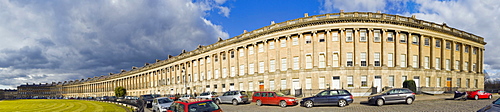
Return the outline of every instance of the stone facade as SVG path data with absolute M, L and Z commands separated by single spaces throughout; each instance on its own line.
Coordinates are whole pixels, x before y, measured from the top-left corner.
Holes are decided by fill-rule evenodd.
M 200 93 L 206 91 L 222 92 L 232 90 L 261 91 L 259 90 L 286 91 L 293 95 L 300 94 L 308 96 L 323 89 L 347 89 L 357 96 L 369 95 L 373 91 L 381 91 L 383 87 L 402 87 L 403 80 L 415 80 L 420 91 L 450 91 L 450 89 L 482 89 L 484 80 L 483 70 L 485 43 L 483 38 L 442 24 L 438 24 L 421 20 L 411 17 L 378 13 L 362 12 L 341 12 L 300 18 L 270 25 L 226 40 L 219 39 L 217 43 L 206 46 L 200 46 L 195 50 L 187 52 L 183 50 L 179 56 L 170 56 L 165 60 L 158 60 L 153 64 L 146 63 L 143 67 L 134 67 L 129 71 L 123 70 L 119 73 L 110 73 L 110 75 L 70 81 L 66 81 L 60 85 L 64 96 L 76 97 L 97 96 L 112 96 L 114 88 L 121 86 L 126 87 L 128 95 L 135 96 L 143 94 L 153 94 Z

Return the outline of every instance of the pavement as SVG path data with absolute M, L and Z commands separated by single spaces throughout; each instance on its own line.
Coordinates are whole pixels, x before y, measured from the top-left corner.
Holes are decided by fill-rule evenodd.
M 452 92 L 451 94 L 447 93 L 448 94 L 438 94 L 434 95 L 424 94 L 417 94 L 415 97 L 415 101 L 424 100 L 452 100 L 454 99 L 454 95 Z M 355 96 L 354 99 L 353 103 L 358 104 L 363 103 L 367 103 L 368 100 L 368 96 Z M 500 95 L 497 94 L 493 94 L 494 97 L 496 97 L 500 96 Z M 468 100 L 472 100 L 474 99 L 470 99 Z

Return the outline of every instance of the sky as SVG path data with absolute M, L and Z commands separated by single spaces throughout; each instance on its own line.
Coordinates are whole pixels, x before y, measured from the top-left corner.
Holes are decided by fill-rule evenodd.
M 272 20 L 277 23 L 298 18 L 304 17 L 304 13 L 315 15 L 330 13 L 338 13 L 341 9 L 345 12 L 378 12 L 407 16 L 415 15 L 417 19 L 438 23 L 445 23 L 449 26 L 483 37 L 487 43 L 485 53 L 484 68 L 492 78 L 500 78 L 500 58 L 496 53 L 500 52 L 500 36 L 500 1 L 496 0 L 75 0 L 0 0 L 0 89 L 14 89 L 21 84 L 61 82 L 116 73 L 125 70 L 129 71 L 133 67 L 142 67 L 146 63 L 154 63 L 156 59 L 165 60 L 170 55 L 176 56 L 184 50 L 190 51 L 195 49 L 198 45 L 209 45 L 215 43 L 218 38 L 226 39 L 240 35 L 244 30 L 251 31 L 270 25 Z

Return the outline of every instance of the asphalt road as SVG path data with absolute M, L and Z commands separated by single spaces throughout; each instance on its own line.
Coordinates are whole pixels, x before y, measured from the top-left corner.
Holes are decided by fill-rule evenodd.
M 331 106 L 322 106 L 318 107 L 308 108 L 297 106 L 282 108 L 275 105 L 270 105 L 258 106 L 254 103 L 248 104 L 243 104 L 235 106 L 228 104 L 220 104 L 221 108 L 226 112 L 302 112 L 306 111 L 315 112 L 334 112 L 339 111 L 346 112 L 368 112 L 395 111 L 399 112 L 412 111 L 444 111 L 448 112 L 451 111 L 456 112 L 460 111 L 461 112 L 465 111 L 469 112 L 476 111 L 482 108 L 487 105 L 491 104 L 499 96 L 497 96 L 492 99 L 472 100 L 463 101 L 453 100 L 440 99 L 432 100 L 416 100 L 412 105 L 402 104 L 389 104 L 381 106 L 375 106 L 369 105 L 363 102 L 355 104 L 351 104 L 345 107 Z

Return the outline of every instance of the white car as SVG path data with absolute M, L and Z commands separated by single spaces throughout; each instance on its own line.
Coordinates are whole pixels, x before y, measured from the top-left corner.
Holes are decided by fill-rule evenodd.
M 195 98 L 200 99 L 207 99 L 212 100 L 217 97 L 218 97 L 216 92 L 206 92 L 202 93 L 198 96 Z
M 171 105 L 174 101 L 171 99 L 167 97 L 157 97 L 159 98 L 155 98 L 152 103 L 152 108 L 153 112 L 165 112 L 169 109 Z
M 182 95 L 179 99 L 179 100 L 186 101 L 186 100 L 194 98 L 194 96 L 193 95 L 185 94 L 186 95 Z

